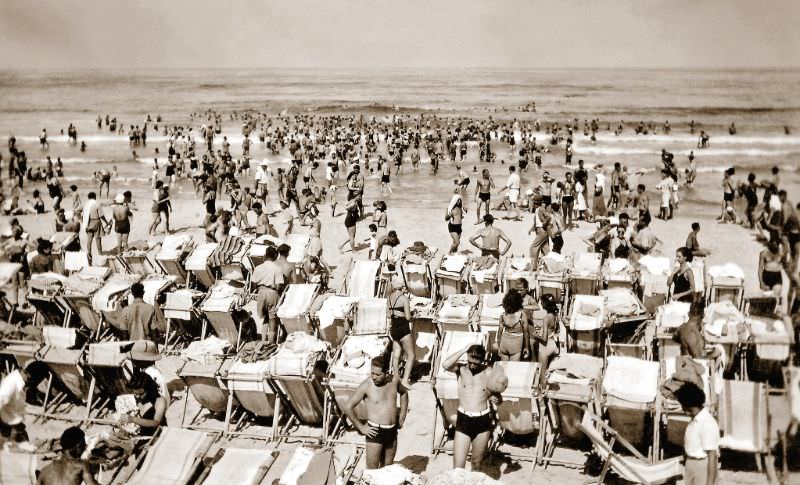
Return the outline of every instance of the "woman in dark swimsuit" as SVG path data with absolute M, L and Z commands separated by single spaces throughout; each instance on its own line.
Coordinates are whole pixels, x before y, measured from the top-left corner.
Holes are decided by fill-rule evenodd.
M 770 291 L 777 296 L 781 295 L 781 290 L 783 282 L 782 277 L 782 264 L 783 254 L 778 243 L 773 241 L 769 243 L 767 247 L 759 254 L 759 278 L 760 288 L 764 291 Z
M 346 214 L 344 224 L 348 233 L 348 239 L 339 246 L 340 253 L 344 248 L 349 242 L 352 251 L 356 253 L 356 227 L 359 217 L 360 212 L 356 199 L 352 199 L 347 202 L 346 209 Z
M 402 375 L 401 382 L 406 388 L 410 388 L 410 378 L 415 362 L 415 351 L 413 341 L 413 336 L 410 324 L 411 315 L 409 299 L 403 291 L 405 286 L 401 276 L 395 275 L 391 280 L 392 290 L 387 299 L 387 303 L 390 320 L 390 335 L 392 339 L 392 358 L 393 368 L 398 373 L 401 354 L 405 354 L 405 367 Z
M 494 183 L 490 176 L 488 169 L 484 169 L 482 172 L 482 177 L 476 182 L 476 199 L 477 203 L 476 214 L 476 223 L 480 223 L 482 220 L 481 211 L 481 207 L 485 205 L 485 214 L 489 214 L 490 208 L 491 191 L 494 187 Z
M 676 260 L 678 267 L 670 276 L 668 280 L 668 286 L 674 285 L 672 292 L 672 300 L 691 303 L 695 298 L 695 284 L 692 270 L 689 264 L 693 259 L 693 255 L 690 249 L 681 246 L 676 252 Z
M 462 232 L 462 226 L 464 210 L 463 207 L 463 201 L 460 197 L 446 215 L 446 219 L 448 223 L 448 231 L 452 239 L 452 243 L 449 250 L 449 254 L 453 254 L 457 252 L 460 244 L 460 240 Z

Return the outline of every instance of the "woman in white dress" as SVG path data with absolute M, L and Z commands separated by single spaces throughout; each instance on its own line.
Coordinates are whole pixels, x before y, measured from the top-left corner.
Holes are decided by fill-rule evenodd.
M 586 200 L 584 194 L 584 188 L 581 182 L 578 181 L 575 183 L 576 201 L 575 207 L 578 214 L 578 220 L 588 220 L 588 217 L 586 217 L 587 205 Z

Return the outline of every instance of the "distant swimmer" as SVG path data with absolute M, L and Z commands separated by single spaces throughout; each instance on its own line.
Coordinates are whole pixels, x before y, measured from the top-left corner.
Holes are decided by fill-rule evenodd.
M 687 186 L 691 186 L 696 178 L 697 173 L 697 169 L 694 154 L 691 150 L 688 158 L 689 162 L 689 166 L 686 170 L 685 168 L 686 184 Z
M 730 135 L 734 135 L 737 133 L 737 129 L 736 128 L 735 123 L 731 123 L 730 127 L 729 128 L 729 133 Z

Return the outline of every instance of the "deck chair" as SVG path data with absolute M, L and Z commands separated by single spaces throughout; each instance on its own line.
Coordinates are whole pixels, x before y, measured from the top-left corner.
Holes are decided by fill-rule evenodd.
M 725 300 L 731 301 L 738 309 L 742 309 L 744 301 L 744 273 L 740 267 L 733 263 L 728 263 L 724 265 L 711 266 L 707 270 L 707 275 L 706 282 L 707 286 L 706 295 L 706 301 L 711 302 L 717 302 Z
M 311 307 L 315 309 L 312 314 L 316 321 L 316 325 L 319 331 L 319 337 L 335 346 L 339 346 L 349 331 L 353 327 L 357 309 L 358 299 L 329 293 L 322 293 L 317 299 Z
M 473 314 L 477 309 L 479 299 L 479 295 L 461 294 L 450 294 L 444 297 L 436 313 L 434 320 L 440 332 L 449 331 L 477 331 L 473 324 Z
M 296 331 L 302 331 L 311 334 L 316 334 L 310 313 L 310 309 L 315 297 L 319 291 L 319 285 L 315 284 L 290 284 L 282 295 L 277 308 L 277 314 L 286 336 Z
M 661 417 L 666 424 L 666 438 L 669 443 L 682 446 L 686 427 L 691 420 L 690 416 L 684 411 L 676 400 L 662 397 L 659 392 L 660 410 Z M 713 361 L 701 359 L 691 359 L 696 363 L 700 365 L 703 369 L 702 375 L 703 389 L 706 396 L 706 405 L 716 418 L 720 390 L 719 385 L 718 372 Z M 677 358 L 670 358 L 660 361 L 662 378 L 667 381 L 676 373 Z
M 323 428 L 326 432 L 326 442 L 339 442 L 339 435 L 346 425 L 346 417 L 342 409 L 359 385 L 370 375 L 371 359 L 378 356 L 386 354 L 390 347 L 390 339 L 384 335 L 353 335 L 347 336 L 332 358 L 328 376 L 323 382 L 326 390 Z M 359 419 L 366 419 L 366 408 L 363 401 L 356 406 L 354 411 Z
M 584 466 L 581 463 L 554 457 L 555 449 L 569 444 L 580 445 L 585 438 L 579 427 L 585 409 L 595 412 L 599 407 L 600 387 L 604 363 L 603 359 L 582 354 L 564 353 L 554 359 L 547 370 L 545 394 L 547 417 L 543 422 L 539 437 L 541 443 L 537 444 L 537 464 L 546 466 L 550 464 L 569 467 Z
M 0 485 L 34 485 L 38 482 L 36 473 L 39 460 L 38 455 L 31 453 L 22 453 L 16 452 L 0 451 Z
M 602 280 L 601 265 L 601 254 L 597 253 L 580 253 L 573 259 L 573 265 L 570 269 L 571 290 L 573 294 L 592 295 L 596 295 L 601 285 Z
M 188 392 L 184 400 L 181 418 L 181 427 L 196 429 L 205 429 L 215 431 L 225 431 L 228 426 L 228 420 L 234 403 L 230 396 L 230 392 L 223 378 L 227 375 L 227 371 L 233 363 L 232 359 L 219 358 L 205 362 L 187 361 L 176 373 L 186 385 Z M 225 420 L 222 426 L 212 426 L 207 423 L 208 419 L 200 420 L 205 409 L 207 415 L 215 416 L 223 415 Z M 201 408 L 187 421 L 186 419 L 190 394 Z
M 431 262 L 435 257 L 437 252 L 436 248 L 429 247 L 424 254 L 411 253 L 407 249 L 400 262 L 399 267 L 409 292 L 415 296 L 427 298 L 435 298 L 435 282 L 431 267 Z
M 562 305 L 569 301 L 571 290 L 569 269 L 572 265 L 572 261 L 571 257 L 564 257 L 557 253 L 550 252 L 539 260 L 536 270 L 536 279 L 535 290 L 537 298 L 541 299 L 543 295 L 550 294 Z
M 184 288 L 179 288 L 166 294 L 163 310 L 163 314 L 166 321 L 166 328 L 164 344 L 166 350 L 171 350 L 181 341 L 189 341 L 200 337 L 202 329 L 202 317 L 198 306 L 204 295 L 200 291 Z
M 199 471 L 204 457 L 213 443 L 218 438 L 218 434 L 178 428 L 161 427 L 149 448 L 140 455 L 135 467 L 122 482 L 131 485 L 174 485 L 191 483 Z
M 627 441 L 642 447 L 649 446 L 648 454 L 651 458 L 656 456 L 660 446 L 659 437 L 660 424 L 659 415 L 660 409 L 659 402 L 660 394 L 658 390 L 660 367 L 658 362 L 622 356 L 609 356 L 602 384 L 604 406 L 608 414 L 610 423 Z
M 216 275 L 210 266 L 208 261 L 210 257 L 218 247 L 218 243 L 211 242 L 201 244 L 195 247 L 189 256 L 185 259 L 185 268 L 189 274 L 188 280 L 195 283 L 204 289 L 210 289 L 216 281 Z
M 571 342 L 568 348 L 573 352 L 599 357 L 603 355 L 603 344 L 605 340 L 606 312 L 605 299 L 601 296 L 576 294 L 570 307 L 569 314 L 569 333 Z
M 362 298 L 358 304 L 355 322 L 351 330 L 351 335 L 387 334 L 389 322 L 388 317 L 387 300 L 383 298 Z
M 205 299 L 201 305 L 201 310 L 219 338 L 226 340 L 237 350 L 241 342 L 241 325 L 236 322 L 233 315 L 233 311 L 244 303 L 244 289 L 224 281 L 219 281 L 210 288 Z M 205 332 L 203 332 L 202 338 L 205 338 Z
M 222 448 L 212 466 L 206 470 L 197 482 L 206 485 L 260 485 L 276 459 L 278 452 L 270 450 L 256 449 L 232 448 Z
M 623 288 L 632 289 L 637 279 L 637 275 L 635 270 L 627 258 L 611 258 L 605 261 L 601 270 L 602 274 L 602 278 L 608 289 Z
M 347 296 L 358 298 L 375 298 L 381 296 L 381 284 L 380 271 L 381 265 L 380 261 L 362 261 L 353 261 L 346 277 L 344 288 Z
M 536 284 L 536 274 L 532 259 L 527 257 L 507 257 L 501 269 L 501 291 L 505 292 L 514 287 L 514 282 L 519 279 L 524 279 L 528 281 L 529 288 L 535 288 Z
M 462 294 L 466 292 L 470 267 L 469 262 L 469 257 L 462 254 L 452 254 L 444 256 L 435 272 L 437 295 L 441 297 L 452 294 Z
M 277 397 L 271 386 L 267 382 L 267 376 L 269 369 L 268 361 L 262 361 L 247 363 L 235 360 L 228 369 L 224 379 L 228 390 L 230 391 L 228 409 L 226 413 L 226 435 L 245 436 L 260 439 L 268 439 L 268 435 L 261 435 L 249 434 L 242 430 L 247 412 L 251 416 L 258 418 L 274 418 Z M 231 405 L 232 400 L 238 404 L 235 408 Z M 233 418 L 235 414 L 239 414 L 237 418 Z
M 127 393 L 127 384 L 128 380 L 123 365 L 128 358 L 128 353 L 133 344 L 133 341 L 115 342 L 90 343 L 84 361 L 84 367 L 91 379 L 86 406 L 86 414 L 85 418 L 88 422 L 109 423 L 114 421 L 104 417 L 110 411 L 109 407 L 117 396 Z
M 79 417 L 69 413 L 76 403 L 84 404 L 88 402 L 89 394 L 89 385 L 81 365 L 84 349 L 69 349 L 46 345 L 37 352 L 36 359 L 46 364 L 50 371 L 41 412 L 36 419 L 46 420 L 51 418 L 62 419 L 69 421 L 81 421 Z
M 496 293 L 499 289 L 502 269 L 505 260 L 494 260 L 494 265 L 488 268 L 481 270 L 475 269 L 478 259 L 476 258 L 470 262 L 469 281 L 470 293 L 475 295 L 490 294 Z
M 604 465 L 598 480 L 599 485 L 603 483 L 609 470 L 612 470 L 622 478 L 633 483 L 655 485 L 664 483 L 683 474 L 683 468 L 681 464 L 681 458 L 677 457 L 667 460 L 651 463 L 628 442 L 612 428 L 604 423 L 598 416 L 586 411 L 580 428 L 592 442 L 594 448 L 603 460 Z M 614 446 L 617 442 L 634 456 L 624 456 L 614 452 Z M 612 437 L 608 442 L 603 436 L 603 432 Z
M 770 420 L 766 384 L 746 381 L 730 380 L 723 380 L 719 412 L 720 427 L 722 432 L 722 437 L 719 443 L 719 447 L 754 454 L 758 470 L 762 470 L 762 461 L 772 460 L 772 448 L 776 443 L 770 440 Z
M 535 386 L 538 380 L 539 366 L 537 362 L 523 362 L 497 361 L 494 366 L 502 367 L 509 382 L 505 391 L 501 393 L 502 401 L 495 410 L 497 424 L 502 432 L 496 444 L 499 448 L 506 435 L 529 436 L 531 440 L 529 444 L 533 447 L 538 444 L 539 440 L 534 441 L 533 434 L 541 431 L 541 411 L 539 405 L 539 393 Z M 517 455 L 515 458 L 532 461 L 535 466 L 535 459 L 538 454 L 535 450 L 532 456 Z

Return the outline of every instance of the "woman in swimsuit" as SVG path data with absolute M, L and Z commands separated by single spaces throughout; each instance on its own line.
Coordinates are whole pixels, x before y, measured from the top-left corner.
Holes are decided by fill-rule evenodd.
M 399 373 L 401 353 L 405 355 L 405 365 L 400 383 L 406 388 L 410 388 L 410 378 L 415 362 L 415 353 L 412 330 L 410 325 L 411 315 L 409 299 L 403 291 L 405 286 L 401 276 L 395 274 L 391 280 L 392 291 L 387 299 L 387 303 L 390 320 L 390 334 L 392 341 L 392 367 Z
M 349 243 L 352 252 L 356 252 L 356 227 L 359 217 L 359 210 L 356 199 L 352 199 L 347 202 L 346 210 L 347 210 L 344 222 L 344 224 L 348 233 L 348 239 L 339 246 L 340 252 L 343 251 L 344 247 Z
M 770 291 L 776 296 L 781 295 L 782 283 L 782 262 L 783 256 L 778 243 L 773 241 L 760 253 L 758 271 L 760 287 L 762 291 Z
M 495 186 L 487 168 L 482 171 L 482 177 L 476 182 L 476 200 L 477 204 L 476 213 L 476 220 L 478 224 L 482 222 L 481 207 L 485 207 L 485 215 L 489 215 L 490 207 L 491 191 Z
M 462 232 L 462 226 L 464 210 L 463 207 L 463 200 L 459 197 L 456 202 L 446 215 L 446 219 L 448 223 L 448 231 L 452 239 L 452 243 L 449 250 L 449 254 L 453 254 L 457 252 L 460 245 L 460 240 Z
M 523 309 L 523 298 L 521 294 L 515 290 L 506 293 L 502 303 L 504 311 L 501 317 L 497 335 L 498 354 L 501 360 L 506 361 L 518 361 L 527 356 L 527 351 L 529 344 L 528 324 L 526 315 Z
M 536 354 L 536 358 L 540 369 L 547 369 L 551 360 L 558 355 L 558 346 L 556 341 L 558 333 L 558 321 L 557 317 L 559 309 L 555 297 L 550 294 L 544 294 L 541 299 L 542 311 L 534 311 L 534 315 L 531 332 L 531 337 L 534 343 L 534 350 Z M 542 389 L 546 381 L 545 376 L 546 372 L 539 373 L 540 378 L 539 385 Z
M 693 253 L 689 248 L 681 247 L 676 252 L 676 260 L 678 267 L 668 278 L 668 287 L 674 285 L 673 289 L 672 298 L 675 301 L 679 301 L 691 303 L 695 298 L 695 285 L 693 273 L 689 264 L 693 259 Z

